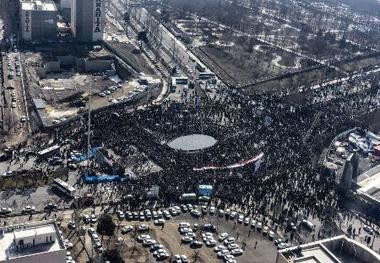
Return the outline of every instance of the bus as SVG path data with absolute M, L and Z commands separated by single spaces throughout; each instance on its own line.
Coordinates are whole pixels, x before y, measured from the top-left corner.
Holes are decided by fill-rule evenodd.
M 202 73 L 199 73 L 198 78 L 200 80 L 204 80 L 215 79 L 215 74 L 211 72 L 206 72 Z
M 37 154 L 38 158 L 46 158 L 53 155 L 58 154 L 60 151 L 60 146 L 58 145 L 54 145 L 38 152 Z
M 62 180 L 58 178 L 55 178 L 52 186 L 60 191 L 66 195 L 72 198 L 74 198 L 75 197 L 76 189 L 72 186 Z
M 185 193 L 180 196 L 180 200 L 184 202 L 189 201 L 196 201 L 197 199 L 197 195 L 194 193 Z

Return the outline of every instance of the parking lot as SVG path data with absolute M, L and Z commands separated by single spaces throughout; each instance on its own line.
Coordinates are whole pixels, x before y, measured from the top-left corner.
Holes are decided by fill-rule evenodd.
M 181 205 L 181 207 L 175 206 L 168 209 L 148 209 L 137 212 L 117 211 L 112 216 L 116 225 L 115 235 L 109 238 L 96 233 L 98 217 L 101 212 L 97 209 L 95 210 L 89 209 L 81 214 L 81 231 L 85 233 L 83 238 L 88 254 L 96 254 L 105 250 L 117 247 L 121 252 L 122 257 L 129 262 L 153 262 L 157 261 L 170 262 L 206 262 L 274 262 L 276 255 L 276 248 L 275 243 L 280 242 L 279 237 L 266 225 L 258 218 L 248 217 L 228 209 L 224 212 L 213 207 L 185 205 Z M 80 251 L 74 245 L 82 246 L 73 233 L 76 226 L 69 213 L 65 211 L 66 215 L 61 222 L 62 229 L 68 239 L 69 246 L 74 246 L 74 251 Z

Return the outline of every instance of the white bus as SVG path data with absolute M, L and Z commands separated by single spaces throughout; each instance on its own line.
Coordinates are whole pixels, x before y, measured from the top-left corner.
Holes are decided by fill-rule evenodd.
M 181 195 L 180 198 L 181 201 L 193 201 L 197 200 L 197 195 L 194 193 L 185 193 Z
M 60 146 L 58 145 L 54 145 L 38 152 L 37 155 L 40 158 L 45 158 L 51 156 L 55 154 L 58 154 L 60 150 Z
M 72 186 L 62 180 L 58 178 L 55 178 L 52 186 L 57 189 L 64 193 L 66 195 L 72 198 L 74 198 L 76 191 L 76 189 Z

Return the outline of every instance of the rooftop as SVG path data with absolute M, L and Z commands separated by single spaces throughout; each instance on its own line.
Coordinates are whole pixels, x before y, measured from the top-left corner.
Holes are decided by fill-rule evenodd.
M 380 202 L 380 165 L 377 165 L 368 171 L 358 176 L 357 180 L 357 184 L 359 188 L 357 191 L 358 193 L 359 194 L 371 199 L 376 202 Z
M 0 237 L 0 261 L 3 261 L 16 258 L 19 258 L 32 255 L 45 253 L 49 252 L 53 252 L 65 249 L 60 235 L 58 232 L 58 228 L 53 220 L 48 220 L 50 221 L 46 221 L 28 224 L 17 225 L 4 227 L 0 228 L 3 233 Z M 14 242 L 15 240 L 31 238 L 37 235 L 43 235 L 47 234 L 55 236 L 55 241 L 51 243 L 36 245 L 38 246 L 28 247 L 17 251 Z
M 44 225 L 27 229 L 22 229 L 13 231 L 14 235 L 14 239 L 18 240 L 19 239 L 27 238 L 37 236 L 35 235 L 50 234 L 56 234 L 56 232 L 54 226 L 55 225 L 49 224 L 48 225 Z
M 321 245 L 317 245 L 317 246 L 302 250 L 302 257 L 295 259 L 295 262 L 310 263 L 315 262 L 332 263 L 336 263 L 340 262 L 330 255 L 326 248 L 325 248 Z
M 39 0 L 35 0 L 29 1 L 21 0 L 21 6 L 22 10 L 30 10 L 51 11 L 57 11 L 56 4 L 55 6 L 54 2 L 47 0 L 48 1 L 42 0 L 44 1 Z
M 343 235 L 339 236 L 301 245 L 302 246 L 293 247 L 285 249 L 279 251 L 279 257 L 285 258 L 286 262 L 303 263 L 380 263 L 380 255 L 364 245 Z M 280 263 L 284 261 L 276 261 Z

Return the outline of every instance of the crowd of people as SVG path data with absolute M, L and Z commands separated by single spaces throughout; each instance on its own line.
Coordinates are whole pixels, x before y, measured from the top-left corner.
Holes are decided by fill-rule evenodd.
M 114 194 L 120 198 L 132 194 L 137 197 L 122 205 L 140 209 L 144 204 L 147 189 L 154 185 L 160 186 L 160 197 L 157 201 L 157 206 L 167 206 L 177 202 L 181 194 L 195 191 L 198 184 L 211 184 L 214 188 L 212 202 L 220 207 L 229 206 L 238 207 L 247 214 L 260 214 L 270 216 L 276 221 L 295 215 L 302 211 L 306 215 L 320 218 L 333 217 L 337 207 L 336 178 L 324 174 L 319 161 L 319 157 L 335 135 L 342 131 L 355 126 L 365 127 L 366 124 L 361 117 L 367 112 L 370 102 L 372 108 L 376 108 L 379 101 L 369 100 L 373 91 L 367 88 L 357 89 L 342 89 L 340 83 L 327 88 L 315 89 L 311 92 L 305 92 L 302 103 L 296 104 L 288 96 L 264 95 L 249 96 L 243 92 L 229 89 L 217 89 L 215 97 L 201 96 L 202 92 L 193 92 L 185 99 L 179 101 L 165 100 L 162 104 L 132 111 L 125 104 L 92 114 L 91 131 L 91 145 L 103 145 L 106 149 L 110 149 L 122 159 L 127 159 L 130 153 L 131 145 L 163 169 L 140 176 L 134 180 L 117 185 Z M 210 135 L 219 141 L 212 147 L 194 152 L 187 152 L 170 148 L 167 143 L 176 137 L 196 133 Z M 87 146 L 87 120 L 84 118 L 68 124 L 59 130 L 60 140 L 72 139 L 71 149 L 84 150 Z M 263 162 L 257 171 L 254 164 L 232 169 L 197 171 L 192 168 L 211 165 L 222 166 L 238 163 L 260 154 L 264 153 Z M 354 83 L 347 83 L 347 87 Z

